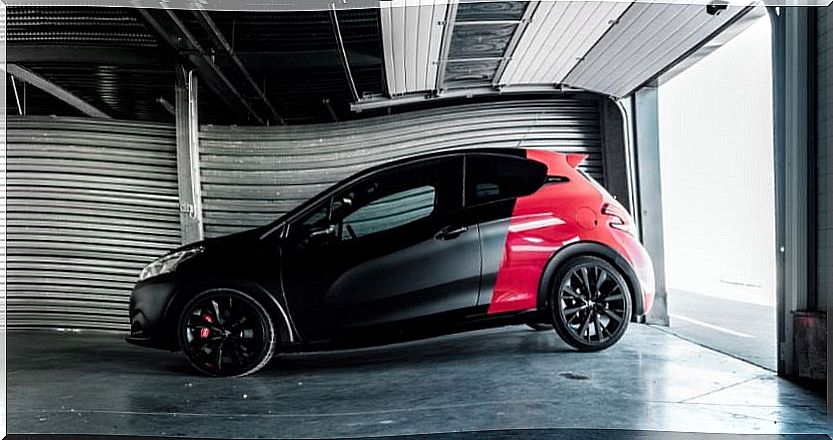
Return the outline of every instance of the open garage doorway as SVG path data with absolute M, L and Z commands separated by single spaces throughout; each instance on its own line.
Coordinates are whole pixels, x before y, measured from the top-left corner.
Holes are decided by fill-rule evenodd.
M 761 14 L 739 35 L 680 74 L 662 83 L 659 88 L 659 125 L 665 248 L 669 315 L 672 332 L 692 341 L 772 370 L 776 369 L 776 340 L 775 239 L 770 23 L 766 14 Z

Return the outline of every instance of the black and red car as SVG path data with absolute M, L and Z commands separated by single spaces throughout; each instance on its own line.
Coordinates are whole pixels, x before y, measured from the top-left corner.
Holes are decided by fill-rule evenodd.
M 331 187 L 271 224 L 237 234 L 202 241 L 175 250 L 146 267 L 130 298 L 131 343 L 183 352 L 194 369 L 211 376 L 240 376 L 259 370 L 275 353 L 367 345 L 507 324 L 526 323 L 536 327 L 551 325 L 562 339 L 579 350 L 601 350 L 619 341 L 630 321 L 647 313 L 654 297 L 652 260 L 635 237 L 632 218 L 615 199 L 576 167 L 586 156 L 525 149 L 454 150 L 418 156 L 368 169 Z

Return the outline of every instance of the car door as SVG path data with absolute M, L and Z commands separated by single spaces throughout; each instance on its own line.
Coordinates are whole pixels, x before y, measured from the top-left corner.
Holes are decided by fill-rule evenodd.
M 282 269 L 283 283 L 301 331 L 311 338 L 335 338 L 344 331 L 397 322 L 475 306 L 479 289 L 480 265 L 480 246 L 476 225 L 467 223 L 462 216 L 463 158 L 459 155 L 419 161 L 377 172 L 336 192 L 310 213 L 291 224 L 287 241 L 283 248 Z
M 468 217 L 478 223 L 481 240 L 482 259 L 481 286 L 478 302 L 482 307 L 492 302 L 501 266 L 507 258 L 523 258 L 523 252 L 513 252 L 506 243 L 518 198 L 534 193 L 545 183 L 547 169 L 544 164 L 521 157 L 498 154 L 470 154 L 466 160 L 465 204 Z M 504 279 L 505 291 L 499 292 L 504 301 L 512 301 L 512 296 L 527 293 L 513 290 L 511 284 L 507 286 Z M 519 272 L 523 272 L 523 261 L 512 261 L 513 266 L 521 265 Z

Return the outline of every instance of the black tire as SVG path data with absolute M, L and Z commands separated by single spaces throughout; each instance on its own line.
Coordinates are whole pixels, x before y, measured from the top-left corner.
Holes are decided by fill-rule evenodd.
M 620 272 L 604 259 L 592 256 L 582 256 L 569 261 L 558 269 L 549 293 L 549 303 L 555 330 L 566 343 L 581 351 L 599 351 L 607 348 L 619 341 L 626 331 L 632 312 L 632 300 L 628 286 Z
M 192 367 L 204 375 L 215 377 L 239 377 L 251 374 L 263 368 L 274 355 L 278 340 L 272 318 L 264 306 L 253 297 L 239 290 L 226 288 L 204 290 L 186 303 L 181 312 L 177 327 L 178 339 L 181 348 L 187 360 Z
M 551 330 L 553 329 L 553 325 L 548 323 L 540 322 L 529 322 L 525 324 L 533 330 L 538 331 Z

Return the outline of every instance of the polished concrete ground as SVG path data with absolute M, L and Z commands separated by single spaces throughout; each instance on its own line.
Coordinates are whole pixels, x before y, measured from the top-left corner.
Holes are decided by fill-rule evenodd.
M 668 289 L 668 304 L 671 324 L 668 330 L 677 335 L 704 346 L 745 360 L 773 371 L 777 370 L 776 343 L 776 307 L 737 301 L 725 297 L 706 295 L 674 289 Z
M 570 428 L 545 428 L 541 429 L 524 429 L 477 431 L 463 431 L 443 433 L 385 436 L 386 440 L 474 440 L 490 439 L 513 440 L 827 440 L 831 438 L 824 434 L 726 434 L 658 431 Z M 183 437 L 174 437 L 106 435 L 28 434 L 13 434 L 4 438 L 8 440 L 163 440 L 178 439 Z M 188 437 L 195 440 L 219 440 L 215 438 L 202 438 Z M 380 437 L 359 437 L 361 438 L 376 439 Z M 357 437 L 346 437 L 352 439 Z
M 523 327 L 508 327 L 372 349 L 289 356 L 276 361 L 257 375 L 240 379 L 210 379 L 191 375 L 181 355 L 129 346 L 116 336 L 48 333 L 13 333 L 8 336 L 8 428 L 10 433 L 63 433 L 152 435 L 185 435 L 207 437 L 309 437 L 387 435 L 529 428 L 610 428 L 626 430 L 749 433 L 826 433 L 824 399 L 778 378 L 768 371 L 702 347 L 651 327 L 635 325 L 618 345 L 601 353 L 584 354 L 571 351 L 550 332 L 532 332 Z

